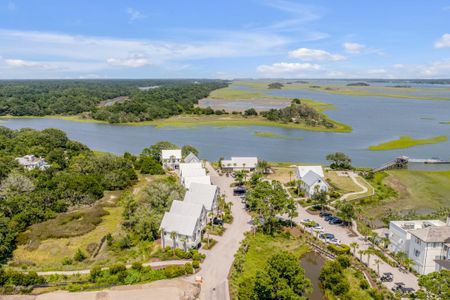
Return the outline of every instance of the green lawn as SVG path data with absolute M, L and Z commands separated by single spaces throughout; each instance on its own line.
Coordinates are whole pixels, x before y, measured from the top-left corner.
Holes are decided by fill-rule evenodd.
M 255 136 L 265 138 L 279 139 L 292 140 L 302 140 L 305 138 L 299 137 L 292 137 L 287 135 L 279 134 L 271 132 L 267 132 L 257 131 L 256 133 L 255 131 Z
M 434 144 L 448 141 L 448 136 L 436 136 L 431 138 L 423 139 L 416 139 L 412 137 L 408 136 L 402 136 L 398 139 L 382 143 L 377 145 L 371 146 L 367 149 L 374 151 L 383 151 L 388 150 L 408 148 L 420 145 L 430 144 Z
M 237 272 L 233 266 L 230 275 L 230 292 L 232 296 L 232 299 L 237 299 L 238 287 L 240 283 L 255 275 L 257 271 L 262 269 L 271 255 L 283 250 L 293 253 L 300 258 L 304 254 L 309 251 L 308 246 L 302 242 L 299 238 L 291 237 L 290 238 L 280 234 L 279 235 L 271 236 L 259 232 L 254 236 L 250 234 L 246 237 L 245 241 L 248 245 L 248 250 L 244 257 L 243 267 L 242 272 Z

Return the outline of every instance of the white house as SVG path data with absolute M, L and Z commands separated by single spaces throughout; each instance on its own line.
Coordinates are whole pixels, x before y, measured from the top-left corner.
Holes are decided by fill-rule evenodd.
M 179 165 L 182 160 L 182 153 L 181 149 L 174 149 L 170 150 L 162 150 L 161 153 L 161 161 L 163 165 L 164 168 L 173 169 L 177 169 Z
M 195 163 L 201 163 L 200 159 L 194 154 L 192 152 L 188 154 L 184 159 L 184 163 L 190 164 Z
M 252 171 L 256 169 L 258 162 L 258 161 L 257 157 L 231 157 L 231 159 L 229 160 L 222 160 L 221 163 L 221 168 L 226 171 L 236 171 L 241 170 Z
M 206 176 L 206 170 L 202 168 L 196 168 L 192 169 L 186 169 L 182 172 L 181 177 L 181 182 L 184 186 L 185 179 L 191 177 L 202 177 Z
M 32 155 L 26 155 L 22 157 L 15 158 L 16 161 L 21 165 L 28 170 L 36 169 L 36 168 L 40 170 L 44 170 L 50 167 L 50 165 L 46 163 L 46 161 L 42 158 L 41 157 L 37 158 L 36 156 L 31 154 Z
M 428 274 L 432 272 L 439 271 L 442 267 L 435 261 L 443 259 L 442 255 L 445 245 L 450 239 L 450 226 L 446 225 L 447 226 L 432 226 L 420 229 L 410 231 L 411 235 L 411 241 L 409 249 L 409 257 L 414 260 L 413 268 L 420 274 Z
M 173 212 L 166 212 L 163 217 L 160 227 L 161 235 L 161 242 L 163 247 L 167 247 L 167 246 L 180 248 L 186 251 L 189 248 L 197 248 L 201 242 L 201 223 L 198 217 L 172 213 Z M 174 233 L 174 236 L 171 234 Z
M 207 212 L 203 204 L 196 203 L 177 200 L 173 200 L 170 210 L 170 213 L 189 216 L 197 216 L 200 221 L 200 225 L 202 230 L 206 227 L 207 221 Z
M 321 166 L 298 166 L 296 169 L 296 175 L 297 179 L 301 181 L 300 188 L 305 191 L 306 196 L 310 197 L 318 191 L 323 191 L 327 192 L 329 190 L 329 186 L 327 182 L 326 182 L 324 178 L 324 174 L 323 170 Z
M 389 232 L 388 236 L 390 241 L 389 246 L 389 250 L 393 252 L 402 252 L 409 253 L 409 249 L 411 238 L 411 231 L 414 230 L 425 228 L 433 226 L 445 226 L 445 223 L 439 220 L 413 220 L 409 221 L 390 221 L 389 226 Z
M 179 170 L 180 176 L 181 178 L 184 174 L 184 172 L 189 170 L 196 169 L 203 169 L 203 166 L 201 162 L 197 162 L 199 163 L 180 163 L 179 166 Z
M 192 183 L 189 190 L 185 193 L 184 202 L 200 204 L 204 206 L 207 212 L 210 212 L 216 210 L 218 205 L 217 201 L 219 192 L 218 188 L 216 185 L 196 183 Z
M 189 190 L 192 184 L 194 183 L 198 183 L 207 185 L 211 185 L 211 181 L 210 176 L 191 176 L 187 177 L 183 177 L 183 184 L 185 188 Z

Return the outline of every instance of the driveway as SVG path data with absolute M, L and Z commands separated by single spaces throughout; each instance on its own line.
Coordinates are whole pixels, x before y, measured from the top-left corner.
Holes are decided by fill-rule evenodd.
M 358 250 L 366 250 L 370 245 L 369 241 L 365 241 L 364 237 L 360 235 L 356 236 L 348 229 L 337 225 L 331 225 L 318 215 L 313 215 L 307 212 L 303 207 L 299 206 L 298 210 L 299 216 L 293 220 L 299 223 L 303 219 L 307 218 L 316 222 L 322 226 L 324 232 L 331 233 L 344 244 L 350 245 L 350 243 L 354 242 L 358 243 L 359 247 L 356 251 L 356 256 L 359 260 Z M 382 283 L 390 290 L 394 286 L 394 282 L 404 282 L 406 287 L 412 287 L 417 291 L 419 288 L 416 276 L 411 273 L 403 273 L 397 268 L 393 267 L 382 261 L 379 266 L 380 274 L 387 272 L 391 272 L 394 276 L 394 280 L 391 282 L 386 282 Z M 377 272 L 377 266 L 375 261 L 378 257 L 375 255 L 370 255 L 370 268 Z M 367 255 L 362 255 L 362 262 L 367 263 L 368 257 Z
M 227 224 L 225 233 L 221 236 L 213 237 L 217 240 L 217 244 L 210 250 L 201 250 L 207 255 L 204 261 L 201 265 L 201 270 L 196 274 L 188 278 L 191 282 L 195 281 L 195 276 L 200 276 L 204 279 L 201 288 L 201 292 L 200 299 L 215 300 L 215 299 L 222 300 L 229 299 L 228 282 L 227 278 L 234 259 L 234 255 L 239 248 L 241 242 L 244 238 L 244 232 L 251 230 L 251 219 L 244 208 L 245 208 L 239 197 L 233 196 L 233 191 L 230 185 L 233 181 L 233 177 L 219 176 L 217 172 L 213 169 L 209 163 L 205 164 L 211 178 L 212 183 L 216 185 L 220 188 L 221 194 L 226 194 L 226 201 L 233 203 L 232 208 L 233 220 L 233 224 Z

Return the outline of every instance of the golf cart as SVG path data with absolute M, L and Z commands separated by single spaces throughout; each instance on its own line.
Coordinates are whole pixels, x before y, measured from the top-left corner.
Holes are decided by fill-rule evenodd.
M 392 282 L 393 280 L 393 274 L 389 272 L 385 273 L 383 273 L 383 274 L 380 278 L 381 281 L 384 282 Z

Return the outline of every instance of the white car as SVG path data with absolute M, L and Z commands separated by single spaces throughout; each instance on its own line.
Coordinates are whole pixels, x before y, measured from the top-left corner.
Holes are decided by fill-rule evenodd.
M 323 227 L 318 224 L 317 224 L 311 228 L 315 231 L 323 231 Z
M 332 239 L 328 239 L 327 241 L 328 243 L 337 245 L 341 244 L 341 241 L 338 239 L 334 238 Z

